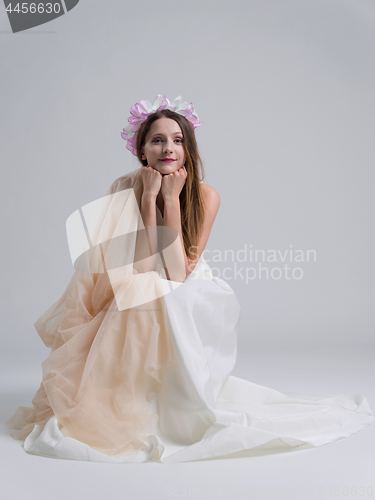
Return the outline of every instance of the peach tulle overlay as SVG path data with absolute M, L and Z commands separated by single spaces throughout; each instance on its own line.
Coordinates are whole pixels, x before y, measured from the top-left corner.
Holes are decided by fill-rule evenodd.
M 95 207 L 95 216 L 83 218 L 87 223 L 87 240 L 83 251 L 75 262 L 76 269 L 62 297 L 47 310 L 35 323 L 35 328 L 46 346 L 51 348 L 51 353 L 42 364 L 42 382 L 32 401 L 33 408 L 19 407 L 5 425 L 18 430 L 10 435 L 23 441 L 37 424 L 45 424 L 54 414 L 63 433 L 111 456 L 135 455 L 142 447 L 142 437 L 149 435 L 158 417 L 151 404 L 153 397 L 161 388 L 164 368 L 173 361 L 170 335 L 163 294 L 162 272 L 138 273 L 133 266 L 135 241 L 138 229 L 143 227 L 140 212 L 140 199 L 143 187 L 139 169 L 114 181 L 107 194 Z M 71 241 L 71 253 L 75 243 Z M 83 206 L 81 213 L 86 214 Z

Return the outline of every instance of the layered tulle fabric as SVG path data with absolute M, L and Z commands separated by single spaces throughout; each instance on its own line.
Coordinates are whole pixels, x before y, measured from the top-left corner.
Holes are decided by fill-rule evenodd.
M 139 207 L 141 188 L 139 170 L 112 184 L 110 191 L 94 208 L 94 216 L 88 222 L 89 243 L 81 248 L 80 258 L 74 263 L 78 267 L 62 297 L 36 321 L 35 328 L 46 346 L 51 348 L 51 355 L 42 363 L 43 377 L 41 385 L 33 399 L 33 408 L 20 407 L 6 425 L 21 430 L 10 435 L 23 440 L 31 432 L 35 424 L 44 425 L 53 415 L 70 436 L 112 456 L 131 454 L 139 451 L 141 445 L 139 439 L 147 430 L 156 415 L 149 411 L 153 396 L 160 390 L 163 368 L 173 361 L 170 337 L 163 296 L 165 292 L 161 279 L 162 274 L 157 272 L 139 273 L 133 267 L 137 230 L 142 230 Z
M 112 262 L 119 259 L 118 251 L 111 252 L 104 244 L 106 272 L 98 272 L 102 262 L 93 244 L 81 261 L 64 295 L 35 324 L 39 334 L 52 353 L 43 363 L 43 381 L 33 400 L 34 409 L 20 407 L 6 425 L 21 430 L 12 436 L 25 439 L 24 446 L 26 452 L 53 457 L 115 463 L 157 460 L 164 462 L 179 462 L 224 456 L 238 451 L 267 448 L 313 447 L 334 442 L 361 430 L 373 422 L 373 415 L 366 399 L 358 394 L 320 395 L 282 393 L 230 375 L 236 363 L 238 326 L 240 307 L 234 291 L 224 280 L 214 277 L 208 263 L 201 256 L 194 270 L 182 284 L 167 280 L 160 262 L 156 272 L 138 273 L 129 264 L 129 250 L 134 246 L 131 223 L 119 248 L 127 248 L 124 265 L 117 267 Z M 117 180 L 110 190 L 113 194 L 132 187 L 138 204 L 140 192 L 139 170 Z M 118 223 L 132 199 L 126 195 L 99 209 L 107 216 L 110 205 L 113 224 L 119 229 Z M 110 219 L 101 217 L 100 224 L 91 224 L 94 241 L 108 241 L 111 231 L 105 233 L 102 222 Z M 97 273 L 82 272 L 88 262 L 92 268 L 97 264 Z M 163 225 L 161 214 L 157 212 L 158 227 Z M 117 235 L 124 233 L 117 228 Z

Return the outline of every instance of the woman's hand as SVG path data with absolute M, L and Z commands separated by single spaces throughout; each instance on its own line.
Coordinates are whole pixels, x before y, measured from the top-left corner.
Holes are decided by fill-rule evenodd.
M 156 198 L 160 190 L 162 183 L 162 176 L 160 172 L 153 168 L 149 166 L 143 166 L 142 169 L 143 191 L 143 195 L 149 195 Z
M 187 172 L 185 166 L 183 166 L 178 170 L 172 173 L 162 176 L 161 192 L 164 200 L 169 199 L 174 199 L 178 198 L 182 190 L 186 180 L 187 176 Z

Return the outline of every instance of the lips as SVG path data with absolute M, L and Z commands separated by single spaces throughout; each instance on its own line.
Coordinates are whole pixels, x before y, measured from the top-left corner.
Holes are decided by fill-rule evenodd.
M 160 160 L 167 163 L 170 163 L 176 161 L 175 159 L 167 158 L 163 159 Z

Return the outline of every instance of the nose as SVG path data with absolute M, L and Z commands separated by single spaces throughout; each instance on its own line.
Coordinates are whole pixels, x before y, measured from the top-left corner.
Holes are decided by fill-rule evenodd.
M 172 153 L 173 151 L 173 141 L 170 139 L 169 139 L 164 143 L 163 152 L 166 153 Z

